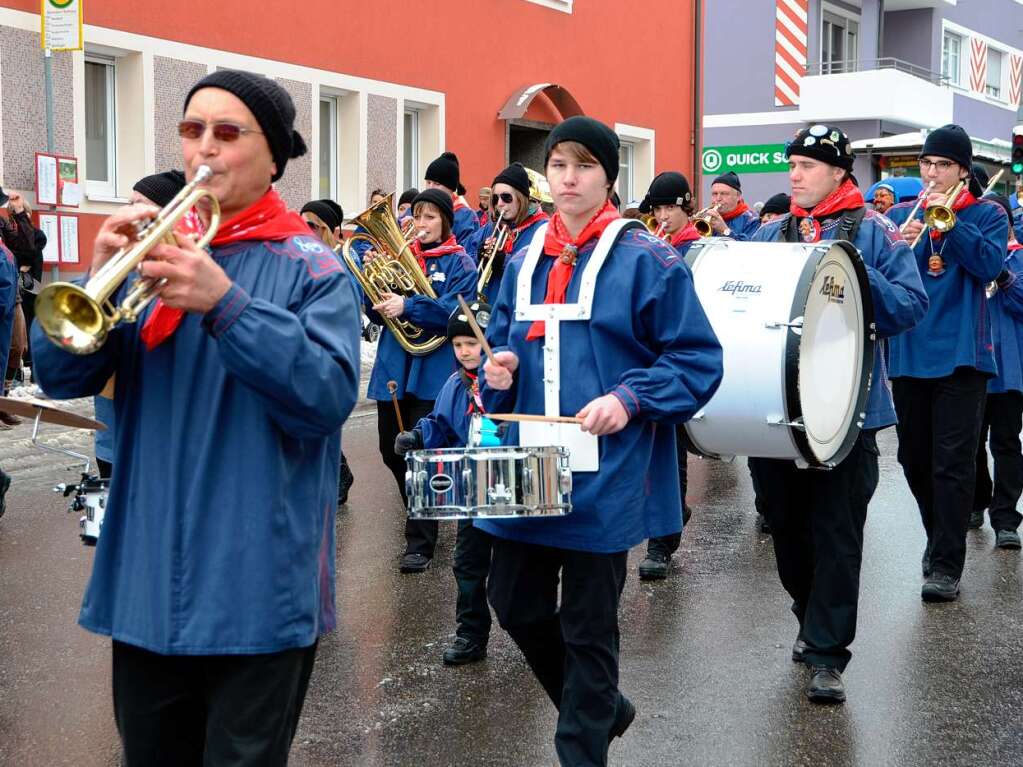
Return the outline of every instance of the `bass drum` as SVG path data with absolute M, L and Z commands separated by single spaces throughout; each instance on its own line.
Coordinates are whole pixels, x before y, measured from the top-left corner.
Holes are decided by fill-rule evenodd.
M 711 239 L 694 244 L 687 255 L 699 299 L 723 348 L 724 376 L 712 400 L 685 426 L 693 448 L 706 457 L 729 458 L 737 455 L 794 460 L 798 465 L 832 469 L 850 452 L 863 425 L 870 384 L 876 337 L 867 271 L 857 250 L 848 242 L 792 243 L 764 243 Z

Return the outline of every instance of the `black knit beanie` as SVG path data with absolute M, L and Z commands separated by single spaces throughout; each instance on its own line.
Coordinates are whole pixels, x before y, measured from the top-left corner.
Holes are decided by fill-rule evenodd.
M 854 157 L 849 139 L 845 132 L 839 128 L 823 124 L 816 124 L 799 131 L 786 148 L 786 158 L 796 155 L 808 157 L 851 172 L 854 162 Z
M 309 212 L 315 215 L 333 232 L 335 228 L 342 226 L 344 219 L 344 215 L 342 207 L 337 203 L 330 199 L 322 199 L 308 202 L 302 208 L 300 212 L 303 213 Z
M 458 305 L 449 317 L 447 328 L 447 337 L 450 341 L 457 336 L 476 337 L 465 314 Z M 485 331 L 489 323 L 491 312 L 490 305 L 479 301 L 474 301 L 467 304 L 480 329 Z
M 419 193 L 412 201 L 412 207 L 413 211 L 420 202 L 427 202 L 431 203 L 437 207 L 448 222 L 449 226 L 453 226 L 454 218 L 454 214 L 453 201 L 450 194 L 438 188 L 428 188 Z
M 415 188 L 411 188 L 404 191 L 400 196 L 398 202 L 398 207 L 405 204 L 411 204 L 415 198 L 419 194 L 419 190 Z
M 669 171 L 657 175 L 651 183 L 645 201 L 649 206 L 666 205 L 673 205 L 684 206 L 692 202 L 692 195 L 689 183 L 683 174 L 677 172 Z
M 620 142 L 618 136 L 607 126 L 599 121 L 587 116 L 573 116 L 557 125 L 548 136 L 545 146 L 545 167 L 555 146 L 561 142 L 572 141 L 580 143 L 590 151 L 602 166 L 609 181 L 613 183 L 617 179 L 619 171 L 619 156 Z
M 460 187 L 460 171 L 458 157 L 453 152 L 445 152 L 428 165 L 425 175 L 426 180 L 438 183 L 457 194 Z
M 929 156 L 934 156 L 946 158 L 955 162 L 966 169 L 970 169 L 972 165 L 972 143 L 969 136 L 963 128 L 954 124 L 948 124 L 929 133 L 920 151 L 920 157 Z
M 493 187 L 500 183 L 510 186 L 520 192 L 528 199 L 530 194 L 530 182 L 529 177 L 524 167 L 521 163 L 515 162 L 510 165 L 499 173 L 493 180 Z
M 784 193 L 779 193 L 770 197 L 764 204 L 760 212 L 761 215 L 769 213 L 780 214 L 789 213 L 791 205 L 791 199 L 789 195 Z
M 242 101 L 255 117 L 263 132 L 270 148 L 277 170 L 271 181 L 276 181 L 281 178 L 288 160 L 304 155 L 307 150 L 304 140 L 294 128 L 296 111 L 289 93 L 275 81 L 261 75 L 237 70 L 218 70 L 206 76 L 192 87 L 185 99 L 185 110 L 196 91 L 209 87 L 218 88 L 230 92 Z
M 173 170 L 144 177 L 133 186 L 133 190 L 138 192 L 158 206 L 162 208 L 168 204 L 186 184 L 186 179 L 183 173 L 177 170 Z
M 741 192 L 741 185 L 739 177 L 735 172 L 729 171 L 719 176 L 712 181 L 712 184 L 724 184 L 740 192 Z

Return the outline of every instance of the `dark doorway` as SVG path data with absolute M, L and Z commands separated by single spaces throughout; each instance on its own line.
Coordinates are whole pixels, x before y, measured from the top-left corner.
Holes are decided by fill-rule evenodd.
M 525 166 L 542 173 L 544 169 L 544 144 L 552 126 L 545 123 L 517 120 L 508 124 L 508 156 L 509 162 L 520 162 Z

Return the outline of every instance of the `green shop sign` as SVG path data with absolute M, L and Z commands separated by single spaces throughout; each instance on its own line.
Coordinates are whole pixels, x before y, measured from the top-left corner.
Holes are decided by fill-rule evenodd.
M 733 171 L 739 174 L 747 173 L 788 172 L 788 163 L 785 157 L 785 144 L 775 144 L 705 147 L 702 156 L 702 168 L 705 173 L 716 174 Z

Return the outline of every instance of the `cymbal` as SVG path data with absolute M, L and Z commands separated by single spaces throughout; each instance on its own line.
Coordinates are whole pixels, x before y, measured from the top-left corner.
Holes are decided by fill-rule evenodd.
M 0 397 L 0 411 L 33 419 L 41 412 L 41 421 L 77 428 L 81 428 L 93 430 L 106 430 L 106 426 L 101 422 L 60 409 L 50 402 L 33 398 L 17 398 Z

